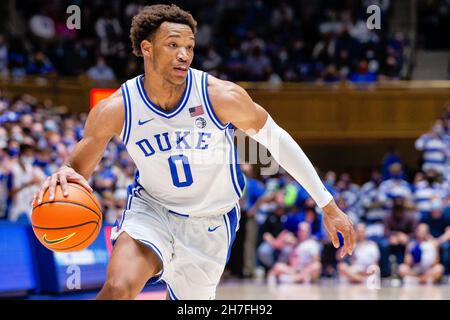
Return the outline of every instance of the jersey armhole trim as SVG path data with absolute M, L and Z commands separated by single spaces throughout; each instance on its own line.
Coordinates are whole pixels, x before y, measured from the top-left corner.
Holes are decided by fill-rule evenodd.
M 124 101 L 124 111 L 125 115 L 124 120 L 124 124 L 120 137 L 122 140 L 125 146 L 126 146 L 129 140 L 130 134 L 131 133 L 132 115 L 131 107 L 130 98 L 128 87 L 126 83 L 124 83 L 121 88 Z
M 208 114 L 212 120 L 213 122 L 219 129 L 224 130 L 229 126 L 229 123 L 225 124 L 223 124 L 217 116 L 214 111 L 209 97 L 208 88 L 208 74 L 205 72 L 203 72 L 202 77 L 202 95 Z

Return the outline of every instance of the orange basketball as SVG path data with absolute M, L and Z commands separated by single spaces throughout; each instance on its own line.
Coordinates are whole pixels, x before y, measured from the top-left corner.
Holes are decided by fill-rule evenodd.
M 80 185 L 75 183 L 68 183 L 68 189 L 69 195 L 65 198 L 59 185 L 58 185 L 55 192 L 55 196 L 53 201 L 48 201 L 49 195 L 48 189 L 44 194 L 42 201 L 39 205 L 36 199 L 33 203 L 33 209 L 31 218 L 33 231 L 41 243 L 47 248 L 53 251 L 64 252 L 79 251 L 89 246 L 97 237 L 102 225 L 102 215 L 99 203 L 93 194 Z

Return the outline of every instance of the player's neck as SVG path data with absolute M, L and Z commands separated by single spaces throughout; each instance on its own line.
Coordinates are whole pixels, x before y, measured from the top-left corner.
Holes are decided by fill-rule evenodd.
M 186 82 L 181 85 L 177 85 L 169 82 L 159 75 L 154 72 L 147 72 L 146 70 L 143 81 L 144 87 L 146 92 L 149 99 L 155 104 L 161 108 L 169 111 L 177 106 L 179 102 L 182 98 L 183 93 L 185 89 Z

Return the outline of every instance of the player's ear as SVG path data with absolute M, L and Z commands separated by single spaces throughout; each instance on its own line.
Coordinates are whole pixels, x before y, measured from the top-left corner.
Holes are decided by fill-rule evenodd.
M 142 55 L 146 57 L 150 57 L 152 52 L 153 46 L 152 42 L 148 40 L 143 40 L 141 43 L 141 49 Z

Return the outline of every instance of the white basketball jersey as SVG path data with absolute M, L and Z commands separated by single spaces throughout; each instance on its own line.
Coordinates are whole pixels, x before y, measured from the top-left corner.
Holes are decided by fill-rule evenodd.
M 135 184 L 129 187 L 129 200 L 138 192 L 161 204 L 176 214 L 195 216 L 205 216 L 223 214 L 232 209 L 242 194 L 245 183 L 244 178 L 237 163 L 237 154 L 233 139 L 235 130 L 232 124 L 223 124 L 214 113 L 208 94 L 207 85 L 208 77 L 207 73 L 190 68 L 188 72 L 185 91 L 177 107 L 169 111 L 164 110 L 154 104 L 148 97 L 143 84 L 144 74 L 130 80 L 122 85 L 125 109 L 125 119 L 121 137 L 138 170 Z

